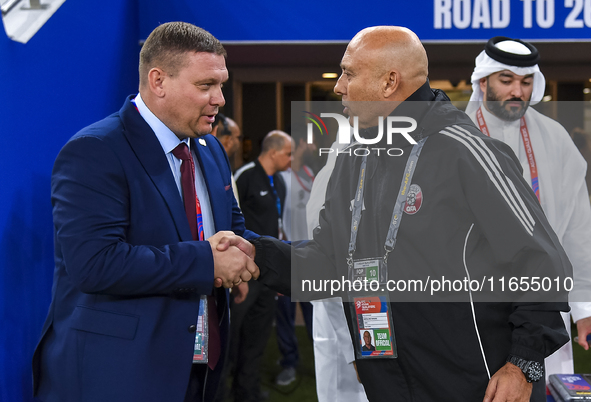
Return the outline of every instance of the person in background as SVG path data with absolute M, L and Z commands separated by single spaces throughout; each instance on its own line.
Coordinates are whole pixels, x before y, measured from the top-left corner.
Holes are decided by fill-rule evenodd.
M 235 121 L 221 113 L 217 114 L 212 133 L 221 143 L 228 157 L 231 166 L 235 155 L 240 148 L 240 143 L 242 140 L 241 130 Z M 216 397 L 216 401 L 221 402 L 225 401 L 228 391 L 226 386 L 226 381 L 231 371 L 230 363 L 232 360 L 232 348 L 226 356 L 226 360 L 223 372 L 221 376 L 220 386 Z M 243 282 L 231 289 L 230 308 L 232 310 L 234 305 L 242 303 L 246 298 L 249 290 L 249 286 L 248 282 Z M 239 197 L 234 176 L 232 173 L 231 182 L 234 195 L 239 207 Z M 234 344 L 230 339 L 230 345 Z
M 570 315 L 577 325 L 579 343 L 586 351 L 589 347 L 586 337 L 591 333 L 591 210 L 585 178 L 586 172 L 586 163 L 566 131 L 559 123 L 543 115 L 531 107 L 541 101 L 545 90 L 545 79 L 538 65 L 540 57 L 536 48 L 528 42 L 504 37 L 491 38 L 476 59 L 474 72 L 471 77 L 473 92 L 466 112 L 484 134 L 507 143 L 518 157 L 523 171 L 523 176 L 534 192 L 573 265 L 574 288 L 570 294 L 571 313 L 562 313 L 567 328 L 570 332 Z M 568 342 L 558 351 L 546 359 L 546 374 L 568 374 L 574 372 L 572 346 Z
M 587 164 L 587 171 L 586 178 L 587 190 L 591 192 L 591 174 L 589 173 L 591 169 L 590 162 L 591 164 L 591 144 L 590 135 L 580 127 L 576 127 L 570 133 L 571 137 L 577 148 L 585 160 Z
M 314 144 L 308 144 L 305 139 L 294 135 L 292 139 L 292 158 L 291 167 L 281 173 L 286 184 L 287 192 L 283 217 L 283 222 L 286 236 L 286 240 L 303 240 L 307 238 L 306 211 L 306 205 L 310 197 L 310 193 L 314 180 L 314 173 L 310 167 L 305 164 L 306 160 L 313 155 L 316 148 Z M 295 331 L 296 306 L 297 302 L 293 302 L 289 296 L 279 295 L 277 300 L 276 327 L 278 346 L 282 357 L 280 363 L 282 370 L 276 377 L 276 385 L 286 386 L 296 380 L 296 369 L 299 363 L 298 343 Z M 312 306 L 310 302 L 301 302 L 300 305 L 309 338 L 312 341 Z
M 240 129 L 236 122 L 233 120 L 220 113 L 216 117 L 216 123 L 212 131 L 212 135 L 219 139 L 227 154 L 231 164 L 235 154 L 240 148 L 240 143 L 243 137 Z M 232 175 L 232 187 L 236 200 L 239 199 L 236 185 L 234 175 Z
M 235 121 L 220 113 L 216 117 L 216 123 L 213 128 L 212 135 L 219 139 L 228 157 L 230 164 L 234 156 L 239 149 L 242 138 L 241 130 Z M 232 295 L 231 304 L 236 303 L 238 304 L 245 300 L 249 287 L 248 282 L 243 282 L 239 285 L 232 288 L 231 295 Z M 231 178 L 231 182 L 234 195 L 239 207 L 240 206 L 238 192 L 234 176 L 232 173 Z
M 351 340 L 341 297 L 336 297 L 312 302 L 313 308 L 313 324 L 314 356 L 317 394 L 319 402 L 367 402 L 365 391 L 358 377 L 354 367 L 355 353 Z M 334 152 L 329 153 L 325 166 L 318 173 L 313 184 L 309 200 L 306 207 L 308 239 L 312 239 L 314 230 L 319 224 L 319 214 L 324 205 L 327 186 L 336 162 L 337 151 L 343 150 L 348 144 L 340 144 L 335 141 L 331 146 Z
M 246 227 L 256 229 L 258 234 L 285 239 L 282 216 L 285 206 L 286 186 L 279 172 L 286 170 L 291 164 L 291 137 L 284 132 L 276 130 L 267 134 L 263 141 L 260 155 L 256 160 L 245 165 L 235 173 L 241 208 L 245 218 Z M 243 303 L 234 306 L 232 313 L 232 341 L 237 343 L 231 347 L 236 350 L 232 392 L 236 402 L 255 402 L 261 400 L 260 379 L 260 370 L 262 358 L 271 332 L 276 303 L 275 298 L 276 292 L 259 283 L 251 281 L 247 298 Z

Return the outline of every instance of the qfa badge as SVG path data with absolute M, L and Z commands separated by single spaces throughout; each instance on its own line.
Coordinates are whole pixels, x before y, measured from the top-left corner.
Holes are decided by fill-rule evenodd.
M 421 207 L 422 203 L 423 195 L 420 186 L 416 184 L 412 184 L 407 195 L 406 201 L 404 207 L 404 212 L 410 215 L 417 213 Z

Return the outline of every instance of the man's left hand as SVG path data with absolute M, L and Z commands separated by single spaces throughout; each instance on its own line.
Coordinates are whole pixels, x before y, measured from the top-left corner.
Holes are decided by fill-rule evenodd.
M 529 402 L 532 390 L 532 384 L 527 382 L 525 376 L 519 367 L 507 362 L 504 366 L 493 375 L 488 384 L 483 402 Z
M 589 345 L 587 341 L 587 337 L 591 332 L 591 317 L 585 317 L 587 318 L 581 319 L 576 322 L 578 335 L 578 341 L 579 345 L 583 347 L 585 350 L 589 350 Z

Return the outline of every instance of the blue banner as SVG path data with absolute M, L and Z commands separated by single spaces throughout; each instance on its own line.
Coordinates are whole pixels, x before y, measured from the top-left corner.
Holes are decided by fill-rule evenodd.
M 591 40 L 591 0 L 433 0 L 405 1 L 367 0 L 363 2 L 348 0 L 337 1 L 287 0 L 280 3 L 266 0 L 252 0 L 248 2 L 228 1 L 214 1 L 206 5 L 200 1 L 175 1 L 168 2 L 166 7 L 142 7 L 142 38 L 146 37 L 152 29 L 160 23 L 175 20 L 182 20 L 193 23 L 208 30 L 221 40 L 227 42 L 293 41 L 334 42 L 348 41 L 360 30 L 368 26 L 383 25 L 397 25 L 409 27 L 425 42 L 468 41 L 483 41 L 498 35 L 538 41 Z

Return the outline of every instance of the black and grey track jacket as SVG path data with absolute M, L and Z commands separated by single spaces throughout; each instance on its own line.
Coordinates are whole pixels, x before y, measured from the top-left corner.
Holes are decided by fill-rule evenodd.
M 540 302 L 545 295 L 500 292 L 500 278 L 560 277 L 572 276 L 570 264 L 529 185 L 522 178 L 520 165 L 508 145 L 483 135 L 466 115 L 454 107 L 443 92 L 430 89 L 428 82 L 394 110 L 395 114 L 413 117 L 419 125 L 412 135 L 417 141 L 428 136 L 411 182 L 420 190 L 420 204 L 417 212 L 403 214 L 395 248 L 388 258 L 388 279 L 437 278 L 461 279 L 467 276 L 495 283 L 495 292 L 450 292 L 432 300 L 420 292 L 390 293 L 397 302 L 390 303 L 399 358 L 387 360 L 357 360 L 357 368 L 370 401 L 481 401 L 490 377 L 504 365 L 509 354 L 540 362 L 569 340 L 559 311 L 569 311 L 564 291 L 553 294 L 552 302 Z M 352 153 L 339 155 L 327 189 L 325 204 L 312 241 L 291 249 L 283 244 L 264 238 L 254 241 L 263 282 L 298 299 L 312 299 L 330 296 L 327 292 L 302 292 L 302 280 L 307 279 L 327 280 L 347 277 L 347 259 L 351 228 L 351 205 L 357 189 L 361 159 Z M 354 258 L 381 257 L 392 214 L 412 145 L 401 136 L 394 135 L 391 144 L 381 143 L 372 147 L 399 148 L 405 152 L 399 157 L 372 154 L 368 157 L 364 205 Z M 543 380 L 534 386 L 533 401 L 546 401 Z M 351 311 L 345 302 L 345 311 L 351 328 Z M 360 342 L 358 333 L 351 330 L 352 342 Z M 375 137 L 375 128 L 359 134 Z M 291 256 L 292 272 L 285 270 Z M 350 150 L 367 146 L 353 143 Z

